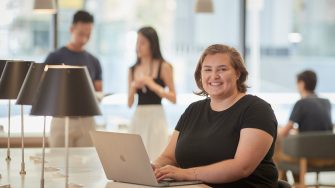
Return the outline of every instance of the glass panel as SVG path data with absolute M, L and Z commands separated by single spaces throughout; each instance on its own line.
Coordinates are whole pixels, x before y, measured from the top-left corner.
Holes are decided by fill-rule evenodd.
M 0 3 L 1 20 L 0 25 L 0 59 L 27 60 L 40 62 L 44 59 L 46 54 L 50 51 L 50 34 L 51 15 L 34 14 L 32 10 L 33 6 L 33 0 L 1 0 Z M 20 105 L 15 105 L 15 101 L 11 100 L 11 131 L 16 137 L 20 131 Z M 25 132 L 41 132 L 43 124 L 43 118 L 25 116 L 25 123 L 30 126 L 25 126 Z M 3 127 L 0 128 L 0 135 L 3 137 L 1 129 L 8 131 L 8 100 L 0 100 L 0 123 Z M 30 106 L 24 106 L 24 114 L 29 114 L 30 110 Z
M 161 44 L 162 53 L 166 60 L 173 64 L 175 77 L 176 88 L 179 93 L 189 93 L 196 90 L 195 84 L 193 80 L 193 75 L 197 61 L 203 49 L 213 43 L 227 43 L 234 46 L 238 46 L 238 9 L 239 3 L 234 1 L 222 0 L 214 0 L 215 9 L 213 14 L 195 14 L 194 9 L 194 0 L 179 1 L 169 0 L 130 0 L 126 1 L 120 0 L 86 0 L 84 8 L 95 15 L 95 28 L 87 49 L 99 58 L 103 67 L 104 92 L 127 93 L 127 82 L 128 68 L 136 61 L 135 45 L 137 34 L 137 30 L 141 27 L 149 25 L 154 27 L 158 32 Z M 72 16 L 76 9 L 70 9 L 61 9 L 59 15 L 59 40 L 60 46 L 66 45 L 69 39 L 69 28 Z
M 113 124 L 123 124 L 128 122 L 131 117 L 133 108 L 129 110 L 126 105 L 126 101 L 128 70 L 130 66 L 134 64 L 136 59 L 135 46 L 137 35 L 137 30 L 141 27 L 151 25 L 157 30 L 160 39 L 161 47 L 164 58 L 173 65 L 174 69 L 175 85 L 178 97 L 178 105 L 172 105 L 166 101 L 163 101 L 166 107 L 170 131 L 174 128 L 180 115 L 189 103 L 197 97 L 193 96 L 192 92 L 197 90 L 193 76 L 196 64 L 203 50 L 209 45 L 215 43 L 225 43 L 237 47 L 239 46 L 239 1 L 219 0 L 214 0 L 214 13 L 210 14 L 197 14 L 194 12 L 195 0 L 189 0 L 180 1 L 170 0 L 130 0 L 126 1 L 120 0 L 87 0 L 85 8 L 95 15 L 95 29 L 88 48 L 93 54 L 97 55 L 102 63 L 103 69 L 103 75 L 104 91 L 116 93 L 111 97 L 105 100 L 103 106 L 105 114 L 109 114 L 102 121 L 113 122 Z M 110 102 L 113 106 L 106 105 Z M 181 94 L 188 93 L 184 96 Z M 62 42 L 67 41 L 62 39 Z
M 43 56 L 49 51 L 50 41 L 49 33 L 50 29 L 51 15 L 47 15 L 43 16 L 36 14 L 32 13 L 33 0 L 2 0 L 0 3 L 0 10 L 2 17 L 0 25 L 0 56 L 4 59 L 22 59 L 27 60 L 40 61 Z
M 195 66 L 200 55 L 204 48 L 213 43 L 225 43 L 238 47 L 238 1 L 214 0 L 214 14 L 194 14 L 194 0 L 177 1 L 173 0 L 163 0 L 159 1 L 153 0 L 77 0 L 73 1 L 59 0 L 58 23 L 58 47 L 66 45 L 70 39 L 69 28 L 71 24 L 73 14 L 79 9 L 85 9 L 94 14 L 95 18 L 95 28 L 87 49 L 99 58 L 103 67 L 104 91 L 120 94 L 123 101 L 118 109 L 124 108 L 122 115 L 129 114 L 124 98 L 127 91 L 127 78 L 128 68 L 135 62 L 136 56 L 135 50 L 136 32 L 140 27 L 149 25 L 154 27 L 158 32 L 160 39 L 162 52 L 166 60 L 173 64 L 176 88 L 178 95 L 185 93 L 190 93 L 196 89 L 193 77 Z M 3 0 L 1 5 L 3 14 L 8 19 L 0 24 L 0 32 L 1 48 L 0 55 L 7 58 L 32 60 L 43 62 L 49 52 L 53 50 L 50 34 L 52 26 L 52 15 L 36 15 L 32 13 L 33 0 Z M 178 113 L 172 116 L 173 126 L 185 107 L 190 101 L 190 96 L 179 101 L 177 106 L 172 107 Z M 4 118 L 1 124 L 7 125 L 6 121 L 7 111 L 7 102 L 1 101 L 5 105 L 1 105 L 1 112 Z M 20 113 L 19 108 L 14 107 L 11 114 L 16 116 Z M 29 107 L 24 111 L 29 112 Z
M 311 69 L 317 72 L 318 78 L 318 82 L 316 92 L 321 95 L 330 99 L 333 105 L 335 102 L 334 95 L 335 87 L 332 81 L 335 57 L 333 45 L 335 38 L 332 33 L 335 26 L 335 16 L 334 14 L 335 2 L 331 0 L 322 0 L 318 1 L 308 0 L 283 0 L 279 1 L 265 0 L 255 0 L 248 4 L 247 19 L 247 42 L 248 53 L 246 61 L 250 75 L 250 91 L 260 93 L 273 107 L 279 121 L 282 124 L 288 122 L 288 117 L 293 105 L 300 97 L 296 88 L 296 75 L 306 69 Z M 335 115 L 334 109 L 331 114 Z
M 335 27 L 335 18 L 334 11 L 335 3 L 331 0 L 322 0 L 318 1 L 308 0 L 284 0 L 280 1 L 264 0 L 259 2 L 260 6 L 249 5 L 248 14 L 248 23 L 247 34 L 249 54 L 247 58 L 247 63 L 252 66 L 256 66 L 259 72 L 255 81 L 252 85 L 258 84 L 259 88 L 254 89 L 259 92 L 296 92 L 296 74 L 306 69 L 312 69 L 316 71 L 318 75 L 318 79 L 317 92 L 335 92 L 335 87 L 332 83 L 331 78 L 335 67 L 334 60 L 335 51 L 332 46 L 335 40 L 332 32 Z M 252 55 L 255 48 L 260 50 L 260 57 L 255 59 L 256 55 Z M 254 24 L 259 21 L 259 28 L 255 28 Z M 254 37 L 259 38 L 259 41 L 253 41 Z
M 195 0 L 126 0 L 59 0 L 58 25 L 58 47 L 66 45 L 70 38 L 69 30 L 74 12 L 84 8 L 95 15 L 95 26 L 87 50 L 99 58 L 103 68 L 103 74 L 104 92 L 113 92 L 115 95 L 103 101 L 104 114 L 116 114 L 112 117 L 105 117 L 107 122 L 112 118 L 114 122 L 122 122 L 131 118 L 131 111 L 126 106 L 127 80 L 128 69 L 136 60 L 135 45 L 138 29 L 143 26 L 151 25 L 158 31 L 163 55 L 174 67 L 175 84 L 178 96 L 178 105 L 170 105 L 164 100 L 171 130 L 186 106 L 192 101 L 199 99 L 190 93 L 197 90 L 193 76 L 196 63 L 204 48 L 213 43 L 223 43 L 239 48 L 239 29 L 240 1 L 214 0 L 214 14 L 196 14 L 194 10 Z M 283 0 L 279 1 L 265 0 L 252 0 L 252 4 L 248 4 L 247 15 L 247 54 L 246 61 L 250 75 L 250 93 L 258 93 L 272 104 L 280 122 L 286 122 L 293 103 L 300 98 L 296 92 L 295 79 L 296 74 L 305 69 L 314 69 L 318 74 L 319 79 L 317 92 L 328 97 L 335 103 L 334 95 L 335 87 L 332 83 L 332 72 L 335 68 L 334 63 L 335 50 L 331 47 L 335 41 L 332 30 L 335 28 L 334 13 L 335 4 L 333 0 Z M 37 15 L 32 13 L 33 0 L 0 0 L 1 19 L 0 28 L 0 57 L 4 59 L 17 59 L 32 60 L 40 62 L 44 61 L 48 53 L 52 51 L 50 32 L 52 15 Z M 0 124 L 7 125 L 7 101 L 0 100 Z M 12 105 L 12 116 L 18 116 L 20 112 L 19 107 Z M 24 109 L 28 113 L 29 107 Z M 115 105 L 112 109 L 109 104 Z M 36 128 L 27 127 L 32 130 Z

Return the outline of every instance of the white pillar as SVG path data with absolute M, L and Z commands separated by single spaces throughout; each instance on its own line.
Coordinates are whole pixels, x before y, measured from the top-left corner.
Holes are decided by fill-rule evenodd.
M 263 6 L 263 0 L 248 0 L 247 3 L 247 7 L 249 11 L 249 18 L 250 16 L 249 22 L 250 36 L 249 34 L 250 40 L 249 38 L 250 44 L 250 60 L 248 64 L 249 76 L 249 83 L 247 83 L 251 86 L 250 90 L 252 93 L 259 92 L 260 88 L 260 56 L 260 12 Z

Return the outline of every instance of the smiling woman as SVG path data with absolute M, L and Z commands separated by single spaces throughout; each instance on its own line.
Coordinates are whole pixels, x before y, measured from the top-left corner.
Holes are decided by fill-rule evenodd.
M 178 180 L 199 180 L 215 187 L 277 187 L 277 171 L 272 159 L 277 131 L 277 120 L 270 105 L 259 97 L 246 94 L 246 80 L 248 73 L 244 65 L 242 57 L 236 49 L 225 45 L 216 44 L 208 47 L 203 53 L 196 68 L 195 75 L 195 80 L 200 90 L 197 94 L 207 96 L 207 98 L 193 103 L 188 107 L 180 118 L 171 138 L 170 142 L 165 150 L 154 163 L 156 177 L 160 180 L 166 178 L 170 178 Z

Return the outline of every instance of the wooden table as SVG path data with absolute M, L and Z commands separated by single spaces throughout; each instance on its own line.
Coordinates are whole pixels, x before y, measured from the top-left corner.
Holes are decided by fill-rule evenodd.
M 137 185 L 114 182 L 107 180 L 98 156 L 94 148 L 70 148 L 69 153 L 69 183 L 77 184 L 90 188 L 107 188 L 111 187 L 119 188 L 148 187 Z M 36 188 L 40 187 L 41 171 L 41 158 L 42 148 L 31 148 L 25 149 L 25 163 L 26 175 L 21 175 L 19 174 L 21 167 L 21 149 L 17 148 L 11 149 L 11 156 L 12 160 L 9 162 L 5 161 L 7 148 L 0 148 L 0 174 L 3 176 L 0 179 L 0 185 L 10 184 L 12 188 Z M 65 148 L 48 148 L 46 151 L 46 161 L 45 165 L 46 169 L 45 174 L 45 188 L 56 188 L 65 187 L 64 167 L 65 167 Z M 183 186 L 183 188 L 203 188 L 209 186 L 203 185 L 193 185 L 189 186 Z M 54 170 L 58 169 L 58 171 Z

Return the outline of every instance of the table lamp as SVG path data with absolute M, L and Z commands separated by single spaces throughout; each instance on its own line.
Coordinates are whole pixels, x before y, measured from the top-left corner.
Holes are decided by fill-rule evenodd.
M 65 187 L 68 187 L 68 166 L 69 156 L 68 152 L 69 117 L 92 116 L 101 114 L 94 92 L 94 88 L 90 78 L 86 67 L 76 66 L 58 65 L 51 66 L 47 64 L 43 78 L 40 83 L 40 85 L 33 103 L 30 115 L 50 116 L 57 117 L 65 117 L 65 147 L 66 151 L 65 153 L 66 157 L 65 164 Z M 44 178 L 42 175 L 41 182 L 41 187 L 44 187 Z M 45 163 L 43 159 L 41 163 Z M 43 151 L 43 157 L 45 154 Z
M 8 108 L 8 128 L 7 149 L 7 155 L 6 160 L 9 161 L 11 160 L 10 153 L 10 115 L 11 99 L 16 99 L 20 90 L 22 84 L 28 71 L 31 62 L 25 61 L 7 61 L 6 65 L 3 71 L 0 81 L 0 99 L 8 99 L 9 103 Z
M 22 158 L 20 174 L 22 175 L 26 174 L 25 168 L 24 157 L 24 130 L 23 109 L 23 105 L 32 105 L 33 100 L 39 85 L 39 82 L 44 71 L 45 64 L 37 63 L 32 62 L 29 69 L 21 88 L 17 98 L 16 103 L 21 105 L 21 138 Z M 44 147 L 45 124 L 44 126 L 43 139 L 43 144 L 42 144 Z
M 7 60 L 0 60 L 0 79 L 1 81 L 1 76 L 4 68 L 6 64 Z M 1 172 L 0 174 L 0 180 L 1 178 Z M 2 186 L 1 184 L 0 187 Z

